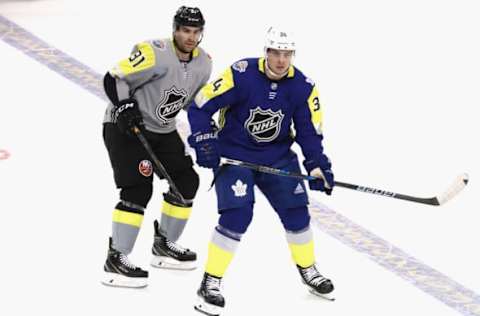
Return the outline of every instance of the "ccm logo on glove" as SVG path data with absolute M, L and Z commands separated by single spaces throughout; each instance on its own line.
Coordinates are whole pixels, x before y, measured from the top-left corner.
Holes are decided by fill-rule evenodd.
M 129 102 L 131 103 L 126 103 L 120 106 L 116 111 L 116 116 L 118 117 L 119 114 L 126 110 L 130 108 L 132 108 L 136 105 L 135 104 L 134 102 Z

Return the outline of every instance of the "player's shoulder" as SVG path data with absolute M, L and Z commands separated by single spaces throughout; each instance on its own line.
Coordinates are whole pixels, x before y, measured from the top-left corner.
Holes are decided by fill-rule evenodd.
M 245 58 L 238 60 L 231 64 L 231 68 L 233 72 L 239 74 L 243 74 L 249 72 L 250 72 L 255 69 L 258 64 L 258 58 Z
M 203 62 L 207 63 L 208 64 L 212 64 L 212 58 L 210 54 L 203 48 L 199 46 L 197 46 L 192 53 L 192 57 L 195 58 L 199 59 Z
M 121 78 L 135 74 L 137 75 L 152 68 L 156 66 L 156 54 L 151 42 L 152 41 L 146 41 L 140 42 L 135 44 L 132 51 L 130 56 L 118 62 L 110 71 L 111 74 L 117 77 Z
M 302 87 L 306 90 L 310 91 L 317 86 L 316 85 L 315 80 L 308 76 L 298 68 L 294 66 L 293 65 L 294 70 L 294 74 L 293 79 L 296 85 Z
M 315 84 L 314 80 L 310 77 L 308 76 L 301 70 L 295 66 L 293 66 L 294 70 L 294 74 L 293 79 L 297 82 L 301 84 L 306 85 L 314 86 Z
M 151 67 L 155 66 L 158 62 L 159 57 L 162 53 L 167 51 L 168 47 L 167 48 L 168 43 L 163 40 L 159 39 L 148 39 L 135 44 L 133 52 L 131 58 L 137 55 L 141 55 L 144 60 L 145 64 L 147 64 Z
M 170 39 L 164 38 L 162 39 L 150 39 L 136 45 L 142 45 L 147 48 L 152 50 L 153 51 L 155 56 L 167 55 L 171 51 L 174 49 L 173 44 Z

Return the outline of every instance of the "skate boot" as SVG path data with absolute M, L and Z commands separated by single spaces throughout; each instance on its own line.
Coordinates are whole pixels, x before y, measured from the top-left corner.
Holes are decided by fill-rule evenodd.
M 197 292 L 198 298 L 198 303 L 194 306 L 195 310 L 210 316 L 219 316 L 225 306 L 225 302 L 224 298 L 220 292 L 221 278 L 213 276 L 207 273 L 205 273 L 200 287 Z
M 165 236 L 160 233 L 158 221 L 154 221 L 154 231 L 155 229 L 154 241 L 152 249 L 153 258 L 151 262 L 151 265 L 158 268 L 185 270 L 192 270 L 196 268 L 196 253 L 188 249 L 184 248 L 172 241 L 168 240 Z
M 320 274 L 316 268 L 315 263 L 309 267 L 303 268 L 297 265 L 297 267 L 302 278 L 303 283 L 308 287 L 311 293 L 318 296 L 331 301 L 334 301 L 335 299 L 329 295 L 327 295 L 335 289 L 331 281 Z
M 104 276 L 102 282 L 105 285 L 119 287 L 139 288 L 147 286 L 148 272 L 134 265 L 129 261 L 127 256 L 111 247 L 112 241 L 110 237 L 109 244 L 109 248 L 107 258 L 104 267 Z

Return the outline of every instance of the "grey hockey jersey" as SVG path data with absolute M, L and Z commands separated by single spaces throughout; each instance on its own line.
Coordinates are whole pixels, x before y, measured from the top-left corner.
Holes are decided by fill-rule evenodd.
M 133 97 L 137 100 L 147 130 L 159 133 L 170 133 L 176 129 L 175 118 L 179 111 L 188 105 L 200 88 L 206 84 L 211 74 L 212 66 L 210 56 L 202 49 L 197 46 L 192 53 L 192 59 L 188 62 L 181 62 L 176 55 L 174 43 L 170 38 L 143 42 L 136 45 L 130 57 L 119 62 L 109 72 L 116 79 L 117 91 L 120 100 Z M 114 122 L 113 104 L 109 104 L 105 113 L 104 122 Z

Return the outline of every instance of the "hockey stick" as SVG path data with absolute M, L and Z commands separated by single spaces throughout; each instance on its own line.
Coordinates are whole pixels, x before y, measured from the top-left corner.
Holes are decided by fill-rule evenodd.
M 140 141 L 151 158 L 153 160 L 157 176 L 162 177 L 167 180 L 168 183 L 173 194 L 185 205 L 187 205 L 186 201 L 176 186 L 171 178 L 168 174 L 165 168 L 153 151 L 150 145 L 145 137 L 141 131 L 136 125 L 131 129 Z
M 465 173 L 458 176 L 455 180 L 442 194 L 429 198 L 423 198 L 397 193 L 389 191 L 362 186 L 338 181 L 335 181 L 335 186 L 372 194 L 419 203 L 437 206 L 444 204 L 460 192 L 468 183 L 468 175 Z M 307 180 L 314 180 L 316 177 L 274 168 L 226 158 L 221 159 L 222 164 L 229 164 L 251 169 L 261 172 Z

